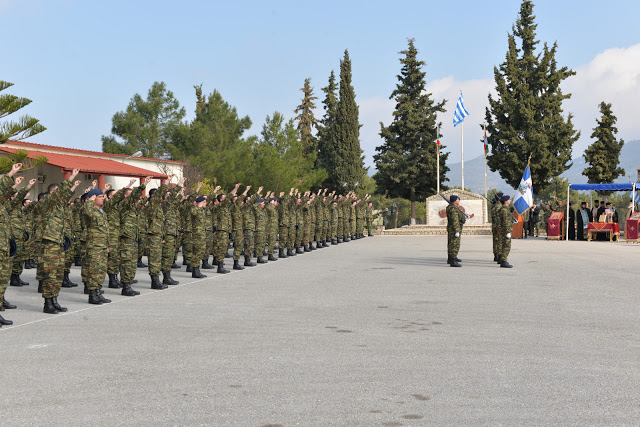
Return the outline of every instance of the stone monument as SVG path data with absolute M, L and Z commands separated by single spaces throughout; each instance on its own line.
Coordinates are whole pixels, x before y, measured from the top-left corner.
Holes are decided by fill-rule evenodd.
M 467 219 L 464 226 L 471 225 L 483 225 L 488 223 L 488 200 L 484 197 L 468 191 L 457 189 L 450 189 L 441 193 L 448 199 L 453 195 L 457 195 L 460 199 L 460 206 L 468 215 L 475 214 L 473 218 Z M 440 195 L 437 194 L 426 199 L 426 225 L 431 226 L 441 226 L 447 224 L 446 215 L 445 211 L 448 204 Z

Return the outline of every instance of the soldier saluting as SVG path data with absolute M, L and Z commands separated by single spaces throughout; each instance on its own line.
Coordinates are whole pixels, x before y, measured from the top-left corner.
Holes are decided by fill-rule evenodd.
M 449 200 L 450 204 L 446 207 L 448 239 L 448 258 L 447 262 L 452 267 L 461 267 L 460 260 L 457 256 L 460 246 L 462 227 L 466 220 L 466 216 L 459 206 L 460 200 L 458 196 L 452 195 Z

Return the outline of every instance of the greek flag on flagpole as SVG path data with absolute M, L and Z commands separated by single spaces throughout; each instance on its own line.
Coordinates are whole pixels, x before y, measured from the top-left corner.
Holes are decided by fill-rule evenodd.
M 463 122 L 465 117 L 469 115 L 470 115 L 464 106 L 462 93 L 461 93 L 457 103 L 456 109 L 454 113 L 454 116 L 453 121 L 454 127 Z
M 518 214 L 521 214 L 527 210 L 533 203 L 533 198 L 532 181 L 530 173 L 530 168 L 528 164 L 522 176 L 522 178 L 517 192 L 514 198 L 513 204 L 514 208 L 518 211 Z
M 636 187 L 635 197 L 634 201 L 636 204 L 640 204 L 640 193 Z M 628 194 L 628 197 L 630 198 L 634 197 L 632 196 L 633 192 L 631 190 Z

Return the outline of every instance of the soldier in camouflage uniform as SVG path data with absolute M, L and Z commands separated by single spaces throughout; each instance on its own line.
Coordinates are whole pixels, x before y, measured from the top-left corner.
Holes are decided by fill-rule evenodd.
M 192 246 L 191 231 L 190 216 L 189 214 L 191 206 L 193 206 L 193 199 L 191 195 L 184 197 L 179 208 L 179 212 L 182 219 L 182 225 L 183 229 L 182 242 L 183 265 L 187 265 L 186 272 L 192 272 L 190 261 L 192 254 Z
M 213 240 L 212 217 L 212 212 L 211 210 L 213 202 L 207 196 L 207 204 L 204 209 L 205 217 L 205 225 L 206 247 L 204 253 L 204 257 L 202 260 L 202 269 L 213 269 L 214 267 L 208 262 L 209 258 L 213 251 Z
M 464 224 L 466 219 L 464 215 L 458 207 L 460 200 L 455 194 L 450 197 L 450 204 L 446 207 L 447 219 L 448 245 L 447 244 L 448 257 L 447 261 L 451 267 L 461 267 L 460 260 L 457 256 L 460 248 L 460 243 L 463 224 Z
M 251 261 L 252 252 L 255 248 L 255 229 L 256 225 L 255 218 L 255 200 L 259 197 L 257 194 L 252 196 L 244 195 L 244 202 L 242 206 L 243 227 L 244 243 L 244 260 L 245 258 L 244 266 L 255 266 L 256 264 Z M 251 187 L 249 185 L 247 189 L 248 191 Z M 259 193 L 261 192 L 262 188 L 260 188 Z
M 10 216 L 11 234 L 17 245 L 15 257 L 13 258 L 11 271 L 10 286 L 25 286 L 30 284 L 23 281 L 20 277 L 23 271 L 24 264 L 28 258 L 27 249 L 27 245 L 30 238 L 30 233 L 26 219 L 26 215 L 23 208 L 25 198 L 28 194 L 30 189 L 38 180 L 32 179 L 25 188 L 21 189 L 13 198 L 10 204 Z
M 137 267 L 139 230 L 138 229 L 139 222 L 136 203 L 139 202 L 146 185 L 150 181 L 145 179 L 143 184 L 133 189 L 129 188 L 125 188 L 122 200 L 118 203 L 117 208 L 120 215 L 120 238 L 119 242 L 120 258 L 120 268 L 122 289 L 121 294 L 124 296 L 134 296 L 140 293 L 132 288 L 132 284 L 135 277 Z
M 230 273 L 224 266 L 225 252 L 226 254 L 229 244 L 229 234 L 232 228 L 232 222 L 230 210 L 231 201 L 225 194 L 221 193 L 216 196 L 218 204 L 215 206 L 214 213 L 214 220 L 216 224 L 216 228 L 214 244 L 214 251 L 218 266 L 217 273 L 223 274 Z M 239 185 L 239 183 L 235 189 L 236 192 Z
M 241 197 L 237 196 L 236 193 L 239 183 L 231 193 L 231 203 L 229 208 L 232 221 L 232 228 L 231 233 L 233 244 L 233 263 L 234 261 L 233 270 L 242 270 L 245 268 L 240 265 L 239 261 L 243 251 L 244 247 L 243 222 L 243 203 L 244 198 L 247 194 L 249 187 L 247 187 Z
M 75 239 L 73 228 L 73 199 L 65 206 L 65 227 L 66 232 L 65 237 L 69 237 L 71 245 L 64 253 L 65 256 L 64 265 L 63 281 L 61 286 L 65 288 L 70 288 L 78 286 L 69 279 L 71 265 L 73 264 L 74 252 L 73 243 Z
M 269 203 L 266 207 L 267 215 L 268 219 L 267 224 L 267 232 L 266 239 L 267 245 L 268 261 L 276 261 L 277 259 L 273 254 L 275 247 L 277 239 L 278 229 L 278 215 L 276 206 L 278 202 L 276 197 L 269 198 Z
M 35 204 L 32 200 L 26 199 L 24 201 L 24 208 L 23 208 L 26 225 L 26 229 L 29 234 L 29 241 L 25 244 L 26 250 L 26 259 L 24 267 L 26 269 L 31 269 L 36 267 L 35 262 L 36 253 L 35 234 L 35 224 L 33 210 Z
M 22 163 L 15 163 L 7 174 L 0 177 L 0 292 L 1 310 L 10 309 L 15 309 L 16 306 L 6 301 L 4 297 L 9 280 L 11 269 L 10 245 L 11 233 L 11 225 L 10 214 L 7 208 L 7 202 L 15 192 L 14 182 L 19 182 L 24 178 L 20 177 L 15 181 L 13 177 L 22 167 Z M 0 316 L 0 325 L 10 325 L 14 323 Z
M 498 192 L 495 196 L 493 200 L 491 201 L 492 205 L 490 211 L 492 234 L 493 249 L 494 257 L 494 261 L 500 263 L 500 259 L 499 259 L 501 251 L 500 245 L 501 243 L 500 235 L 500 231 L 498 227 L 499 220 L 498 216 L 498 212 L 501 208 L 500 198 L 501 198 L 503 194 L 502 192 Z
M 302 201 L 303 205 L 301 209 L 302 210 L 304 227 L 302 240 L 304 252 L 311 252 L 310 246 L 312 238 L 311 235 L 311 214 L 312 210 L 310 206 L 313 201 L 308 191 Z
M 373 221 L 373 203 L 368 201 L 367 206 L 365 212 L 366 224 L 366 226 L 368 233 L 369 238 L 374 236 L 373 232 L 374 228 Z
M 69 178 L 58 187 L 50 185 L 50 194 L 38 202 L 39 206 L 40 219 L 42 226 L 39 262 L 39 269 L 41 273 L 42 296 L 45 300 L 43 312 L 51 314 L 67 311 L 66 307 L 61 307 L 57 301 L 63 277 L 64 263 L 63 247 L 65 234 L 64 223 L 64 215 L 65 205 L 72 196 L 80 181 L 72 182 L 79 173 L 79 169 L 74 169 Z
M 500 200 L 501 202 L 501 207 L 498 212 L 498 226 L 500 229 L 501 244 L 500 242 L 500 266 L 504 268 L 512 268 L 512 265 L 507 261 L 511 246 L 511 235 L 513 227 L 513 217 L 509 207 L 511 203 L 510 197 L 507 195 L 503 195 Z
M 144 211 L 146 219 L 147 229 L 146 228 L 148 243 L 147 249 L 148 257 L 148 269 L 151 280 L 151 289 L 162 290 L 169 286 L 160 282 L 159 277 L 161 270 L 163 247 L 163 242 L 165 234 L 164 226 L 165 222 L 164 210 L 162 206 L 162 198 L 168 188 L 164 182 L 160 187 L 149 191 L 149 198 L 147 206 L 145 206 Z M 195 260 L 199 266 L 199 259 Z
M 149 219 L 146 215 L 150 212 L 146 210 L 150 199 L 143 195 L 135 205 L 135 210 L 138 220 L 138 227 L 139 237 L 138 239 L 137 268 L 146 268 L 149 266 L 142 261 L 142 257 L 147 254 L 149 246 L 149 240 L 148 225 Z
M 255 251 L 257 258 L 257 263 L 260 264 L 268 262 L 264 258 L 263 254 L 265 249 L 267 221 L 268 223 L 267 212 L 265 209 L 265 200 L 262 198 L 258 198 L 255 203 Z
M 296 201 L 294 207 L 294 215 L 293 213 L 295 234 L 294 241 L 294 247 L 296 254 L 303 254 L 304 252 L 302 249 L 303 244 L 304 230 L 305 223 L 304 222 L 304 216 L 303 207 L 305 206 L 302 201 L 302 197 L 299 193 L 296 197 Z
M 102 209 L 107 214 L 108 228 L 108 251 L 107 272 L 109 279 L 108 288 L 121 288 L 122 286 L 118 278 L 120 272 L 119 263 L 120 219 L 120 215 L 117 206 L 123 197 L 124 189 L 116 190 L 110 188 L 110 184 L 105 185 L 105 200 Z M 130 188 L 136 180 L 131 180 L 127 188 Z
M 338 242 L 337 238 L 338 234 L 338 226 L 339 222 L 338 213 L 337 201 L 333 197 L 332 193 L 332 199 L 330 202 L 329 210 L 331 219 L 330 222 L 331 226 L 330 231 L 330 236 L 331 244 L 337 244 Z
M 206 276 L 200 272 L 200 260 L 204 258 L 206 250 L 206 223 L 208 219 L 205 212 L 207 201 L 206 196 L 198 196 L 195 200 L 195 204 L 190 211 L 191 233 L 193 245 L 193 255 L 191 260 L 192 272 L 192 278 L 205 278 Z
M 85 219 L 87 242 L 85 256 L 83 260 L 83 268 L 85 271 L 86 285 L 89 290 L 88 303 L 98 305 L 111 302 L 111 300 L 104 298 L 100 292 L 107 272 L 109 245 L 109 228 L 107 215 L 102 208 L 105 202 L 105 196 L 101 189 L 92 189 L 87 194 L 82 213 Z
M 290 255 L 286 250 L 288 242 L 290 214 L 288 209 L 289 199 L 285 197 L 281 197 L 285 194 L 280 193 L 282 194 L 278 202 L 277 209 L 278 216 L 279 254 L 279 258 L 286 258 Z
M 180 182 L 175 187 L 169 191 L 165 191 L 163 195 L 162 208 L 164 212 L 164 230 L 165 232 L 163 242 L 162 251 L 161 270 L 163 274 L 163 285 L 176 285 L 180 283 L 171 277 L 171 273 L 172 265 L 175 260 L 177 240 L 178 240 L 178 225 L 179 219 L 178 208 L 180 199 L 177 199 L 184 190 L 183 185 L 186 179 L 182 178 Z

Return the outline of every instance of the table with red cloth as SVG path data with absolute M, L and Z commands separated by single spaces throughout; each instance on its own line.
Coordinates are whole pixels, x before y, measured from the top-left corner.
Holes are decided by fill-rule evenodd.
M 548 220 L 547 233 L 547 240 L 563 240 L 565 232 L 564 225 L 564 212 L 553 211 L 550 216 Z
M 632 219 L 630 218 L 626 220 L 625 233 L 625 241 L 628 242 L 636 242 L 636 243 L 640 242 L 639 237 L 639 233 L 640 219 Z
M 599 232 L 605 232 L 609 234 L 610 241 L 613 241 L 613 237 L 617 236 L 618 241 L 620 234 L 619 227 L 619 223 L 613 223 L 589 222 L 587 228 L 587 237 L 588 241 L 591 241 L 593 235 Z

